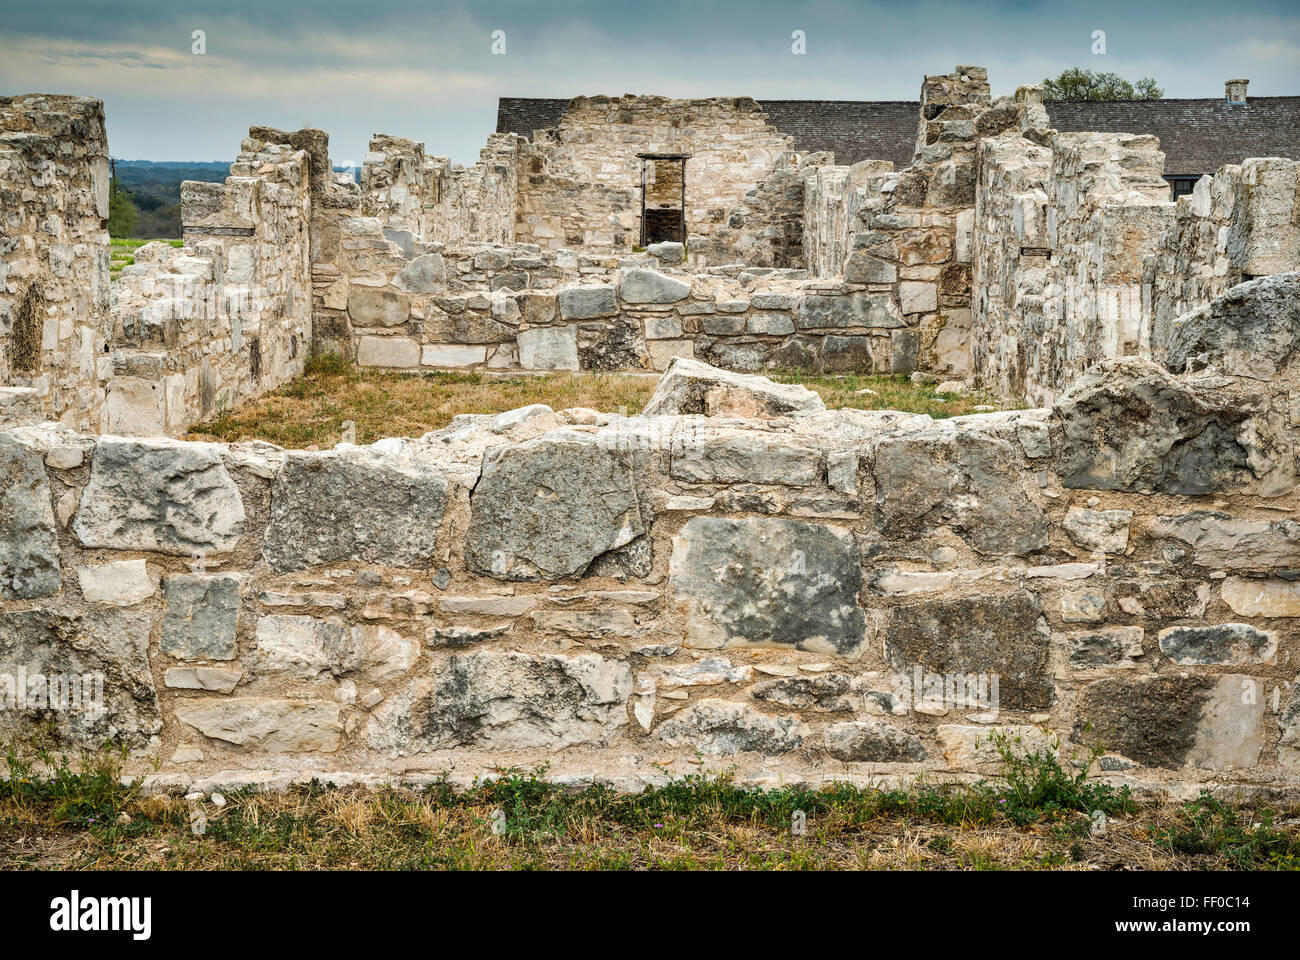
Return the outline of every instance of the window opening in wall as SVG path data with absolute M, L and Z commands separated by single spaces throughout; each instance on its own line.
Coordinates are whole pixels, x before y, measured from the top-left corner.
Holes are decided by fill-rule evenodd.
M 685 205 L 686 195 L 686 162 L 692 154 L 645 153 L 637 155 L 641 162 L 641 216 L 640 245 L 644 247 L 652 243 L 671 241 L 686 243 Z
M 1196 184 L 1200 178 L 1198 177 L 1166 177 L 1171 187 L 1171 199 L 1176 200 L 1182 196 L 1189 195 L 1194 191 Z

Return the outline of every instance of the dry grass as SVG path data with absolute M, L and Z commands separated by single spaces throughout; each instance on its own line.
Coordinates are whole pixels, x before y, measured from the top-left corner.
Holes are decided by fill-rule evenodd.
M 1280 810 L 1201 799 L 1185 804 L 1137 803 L 1129 794 L 1062 768 L 1053 755 L 1011 756 L 998 779 L 972 786 L 942 787 L 918 783 L 909 790 L 880 791 L 839 784 L 815 791 L 799 788 L 749 790 L 736 787 L 725 773 L 692 777 L 632 796 L 593 787 L 576 793 L 535 776 L 512 772 L 463 792 L 438 783 L 426 790 L 335 788 L 314 784 L 279 793 L 245 791 L 194 802 L 172 795 L 146 795 L 121 779 L 120 752 L 83 757 L 79 768 L 41 752 L 45 769 L 8 751 L 8 779 L 0 779 L 0 869 L 259 869 L 942 870 L 1003 870 L 1300 869 L 1300 807 Z M 1097 809 L 1108 815 L 1104 834 L 1091 831 Z M 201 833 L 192 826 L 200 809 L 205 819 Z M 803 815 L 804 834 L 790 829 Z
M 1111 821 L 1106 836 L 1090 836 L 1084 818 L 1019 826 L 1009 823 L 944 823 L 886 813 L 865 817 L 860 809 L 832 809 L 808 818 L 806 836 L 793 836 L 787 825 L 708 806 L 684 815 L 664 814 L 655 822 L 631 823 L 605 798 L 606 809 L 579 803 L 546 812 L 545 820 L 499 836 L 491 831 L 495 812 L 509 806 L 493 795 L 463 803 L 410 792 L 299 788 L 280 794 L 241 793 L 229 796 L 224 809 L 203 802 L 207 832 L 195 836 L 189 821 L 198 805 L 174 796 L 145 797 L 129 803 L 114 823 L 71 823 L 52 816 L 49 806 L 0 801 L 0 869 L 114 870 L 287 869 L 368 869 L 829 870 L 1146 870 L 1241 869 L 1228 851 L 1216 849 L 1190 853 L 1157 842 L 1158 835 L 1184 818 L 1182 806 L 1153 806 Z M 1295 857 L 1255 867 L 1296 869 Z
M 447 425 L 456 415 L 467 413 L 492 414 L 539 402 L 557 409 L 587 407 L 606 412 L 639 413 L 654 390 L 658 378 L 650 375 L 563 373 L 536 375 L 494 375 L 471 372 L 392 373 L 354 367 L 330 358 L 313 359 L 306 374 L 282 388 L 193 428 L 186 439 L 231 442 L 259 439 L 289 448 L 329 447 L 340 441 L 345 420 L 355 422 L 358 442 L 367 443 L 389 436 L 418 436 Z M 976 405 L 993 402 L 981 395 L 939 396 L 932 385 L 918 385 L 901 376 L 804 376 L 787 372 L 773 378 L 804 384 L 820 393 L 829 407 L 902 410 L 945 417 L 970 413 Z

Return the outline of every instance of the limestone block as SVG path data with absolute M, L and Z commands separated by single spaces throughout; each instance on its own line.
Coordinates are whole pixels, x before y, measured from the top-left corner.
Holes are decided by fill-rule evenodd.
M 154 439 L 131 440 L 117 437 L 102 437 L 96 442 L 89 484 L 84 489 L 72 530 L 85 547 L 147 551 L 186 556 L 204 552 L 223 553 L 233 549 L 243 534 L 245 515 L 242 498 L 214 445 Z
M 385 453 L 373 447 L 287 454 L 272 487 L 270 515 L 262 550 L 273 571 L 281 572 L 340 562 L 360 561 L 398 567 L 424 567 L 432 563 L 448 495 L 448 482 L 434 460 L 403 452 Z
M 520 366 L 525 369 L 542 370 L 580 370 L 577 347 L 577 332 L 575 327 L 543 327 L 519 331 L 517 336 Z
M 77 572 L 83 598 L 90 602 L 111 604 L 117 606 L 131 606 L 155 595 L 158 590 L 158 580 L 148 573 L 146 562 L 142 559 L 111 562 L 99 565 L 78 567 Z
M 289 700 L 254 698 L 231 698 L 227 699 L 186 699 L 176 704 L 176 718 L 207 737 L 250 752 L 282 753 L 333 752 L 339 748 L 343 728 L 341 705 L 323 700 Z
M 190 574 L 169 576 L 163 580 L 164 612 L 160 649 L 170 656 L 180 659 L 232 660 L 236 652 L 236 633 L 241 603 L 241 584 L 238 576 L 231 574 Z
M 885 632 L 885 654 L 891 665 L 905 674 L 919 667 L 930 673 L 947 675 L 988 676 L 992 693 L 992 677 L 997 677 L 997 708 L 1019 710 L 1042 710 L 1050 706 L 1056 697 L 1049 669 L 1050 634 L 1036 595 L 1022 590 L 1008 596 L 982 596 L 951 600 L 933 600 L 896 607 L 890 610 Z
M 746 704 L 713 699 L 696 702 L 661 724 L 655 732 L 659 740 L 670 746 L 683 746 L 710 756 L 731 756 L 743 753 L 774 755 L 786 753 L 801 746 L 808 731 L 796 715 L 768 715 Z
M 27 599 L 52 595 L 58 591 L 61 583 L 60 553 L 50 488 L 42 455 L 38 450 L 16 439 L 11 433 L 0 434 L 0 583 L 0 595 L 7 599 Z
M 431 676 L 415 680 L 376 709 L 364 733 L 369 748 L 397 757 L 462 746 L 494 750 L 537 748 L 556 750 L 579 744 L 597 746 L 610 742 L 627 722 L 626 704 L 633 687 L 631 671 L 625 662 L 589 653 L 574 657 L 481 651 L 449 657 L 434 668 Z
M 780 519 L 693 517 L 674 539 L 669 569 L 671 601 L 685 619 L 687 646 L 711 649 L 742 645 L 783 646 L 855 657 L 867 639 L 867 625 L 858 598 L 862 575 L 856 542 L 849 531 L 833 526 Z
M 1174 769 L 1187 765 L 1212 770 L 1242 769 L 1256 764 L 1265 742 L 1263 727 L 1265 704 L 1263 683 L 1256 678 L 1238 675 L 1103 680 L 1087 686 L 1080 693 L 1072 739 L 1078 744 L 1098 744 L 1144 766 Z
M 357 342 L 357 362 L 359 366 L 376 367 L 405 368 L 414 367 L 420 365 L 421 353 L 420 345 L 414 340 L 404 337 L 361 336 Z
M 623 546 L 647 532 L 635 457 L 630 449 L 598 442 L 591 434 L 558 433 L 491 450 L 485 458 L 482 474 L 471 498 L 471 517 L 464 544 L 466 564 L 472 571 L 509 580 L 536 580 L 581 575 L 597 557 Z
M 674 360 L 660 380 L 644 411 L 643 416 L 666 416 L 702 413 L 707 416 L 743 416 L 767 419 L 784 416 L 808 415 L 823 412 L 826 408 L 819 395 L 800 385 L 779 384 L 760 376 L 729 372 L 696 360 L 680 358 Z

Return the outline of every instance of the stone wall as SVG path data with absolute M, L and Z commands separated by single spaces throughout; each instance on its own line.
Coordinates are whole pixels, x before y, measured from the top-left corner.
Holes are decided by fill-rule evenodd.
M 1202 306 L 1244 279 L 1300 269 L 1300 218 L 1296 217 L 1297 163 L 1289 159 L 1251 159 L 1202 179 L 1193 195 L 1170 202 L 1158 141 L 1153 137 L 1103 133 L 1060 133 L 1022 122 L 1024 128 L 980 141 L 975 221 L 974 314 L 971 342 L 977 382 L 1003 395 L 1050 403 L 1080 373 L 1104 358 L 1120 356 L 1164 357 L 1176 317 Z M 1035 87 L 1019 90 L 1018 101 L 1037 102 Z
M 1183 353 L 1195 355 L 1216 335 L 1224 366 L 1179 377 L 1136 357 L 1096 365 L 1054 407 L 936 421 L 920 415 L 824 409 L 814 393 L 679 360 L 638 418 L 536 406 L 496 416 L 466 416 L 427 437 L 317 452 L 78 435 L 44 426 L 0 432 L 0 455 L 11 478 L 0 515 L 0 662 L 9 673 L 100 675 L 104 712 L 0 711 L 5 735 L 49 719 L 66 745 L 93 747 L 112 735 L 137 747 L 136 764 L 160 786 L 335 779 L 341 782 L 464 780 L 511 765 L 633 789 L 687 773 L 735 768 L 742 782 L 906 782 L 916 775 L 970 780 L 992 769 L 991 732 L 1008 730 L 1033 747 L 1059 734 L 1063 751 L 1100 744 L 1099 777 L 1184 792 L 1238 783 L 1291 789 L 1300 784 L 1300 696 L 1293 685 L 1300 597 L 1288 575 L 1300 561 L 1294 524 L 1297 427 L 1289 394 L 1300 360 L 1296 278 L 1238 287 L 1232 305 L 1179 328 Z M 1233 359 L 1248 356 L 1263 329 L 1278 375 L 1264 381 L 1239 375 Z M 135 505 L 167 502 L 166 516 Z
M 1051 140 L 1052 162 L 1047 223 L 1052 269 L 1044 304 L 1044 359 L 1046 378 L 1038 382 L 1041 393 L 1029 392 L 1031 401 L 1048 400 L 1080 373 L 1104 357 L 1149 355 L 1142 345 L 1150 340 L 1144 333 L 1142 284 L 1144 263 L 1172 221 L 1173 207 L 1162 173 L 1164 160 L 1156 137 L 1123 134 L 1059 133 Z
M 1146 259 L 1144 307 L 1149 315 L 1151 350 L 1158 353 L 1165 348 L 1174 319 L 1203 305 L 1246 279 L 1300 269 L 1300 166 L 1295 159 L 1263 158 L 1221 168 L 1213 177 L 1202 177 L 1192 194 L 1177 200 L 1170 228 L 1164 232 L 1154 253 Z
M 0 234 L 0 374 L 5 385 L 4 422 L 52 419 L 71 427 L 127 434 L 178 434 L 199 419 L 280 384 L 301 371 L 313 337 L 308 257 L 312 178 L 308 156 L 324 150 L 323 134 L 315 130 L 286 135 L 258 127 L 268 135 L 298 138 L 303 148 L 248 138 L 225 184 L 187 183 L 182 188 L 183 249 L 159 242 L 140 248 L 117 282 L 110 284 L 107 219 L 109 176 L 102 104 L 91 99 L 33 96 L 0 99 L 0 191 L 4 203 Z
M 1021 112 L 1006 98 L 991 104 L 986 69 L 959 65 L 951 74 L 925 77 L 918 115 L 918 137 L 912 165 L 891 174 L 885 164 L 866 160 L 853 168 L 825 167 L 807 181 L 804 224 L 804 244 L 810 267 L 821 276 L 841 276 L 849 283 L 864 283 L 888 298 L 915 338 L 916 367 L 938 375 L 964 377 L 970 373 L 971 232 L 975 202 L 975 150 L 981 138 L 998 134 L 1018 122 Z
M 556 127 L 539 139 L 549 151 L 549 173 L 628 193 L 635 218 L 639 218 L 640 161 L 636 153 L 687 153 L 687 229 L 689 238 L 707 237 L 723 229 L 732 210 L 750 190 L 767 177 L 781 155 L 793 150 L 793 139 L 772 126 L 758 102 L 746 97 L 676 100 L 659 96 L 575 97 Z M 521 183 L 521 199 L 529 187 Z
M 319 327 L 347 331 L 339 349 L 363 366 L 551 370 L 663 370 L 674 356 L 697 357 L 734 370 L 799 369 L 815 372 L 909 372 L 916 368 L 916 333 L 887 296 L 870 285 L 807 278 L 805 271 L 741 266 L 688 270 L 680 266 L 681 245 L 667 244 L 661 254 L 601 258 L 560 251 L 551 255 L 534 247 L 486 245 L 449 250 L 419 242 L 406 254 L 384 237 L 376 219 L 352 217 L 341 222 L 345 245 L 358 248 L 337 265 L 341 275 L 318 299 L 329 316 Z
M 445 157 L 426 158 L 423 172 L 425 208 L 421 218 L 422 233 L 426 239 L 446 244 L 477 242 L 508 244 L 514 241 L 518 206 L 519 175 L 518 162 L 522 138 L 509 134 L 492 134 L 481 152 L 479 162 L 467 168 L 454 165 Z
M 279 386 L 301 373 L 313 341 L 309 226 L 312 222 L 311 165 L 307 151 L 250 137 L 244 141 L 225 184 L 186 182 L 182 187 L 183 248 L 155 242 L 139 249 L 114 286 L 108 393 L 98 426 L 104 432 L 137 435 L 178 435 L 194 423 Z
M 106 228 L 111 178 L 101 101 L 69 96 L 30 95 L 0 98 L 0 385 L 28 393 L 22 407 L 73 426 L 88 427 L 94 422 L 89 415 L 103 403 L 104 345 L 108 336 L 109 276 L 109 240 Z

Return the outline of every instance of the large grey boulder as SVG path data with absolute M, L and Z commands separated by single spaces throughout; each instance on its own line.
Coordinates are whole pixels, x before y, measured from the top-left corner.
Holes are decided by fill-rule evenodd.
M 0 434 L 0 596 L 9 599 L 26 599 L 52 595 L 58 591 L 62 579 L 57 532 L 52 506 L 51 492 L 41 452 L 19 441 L 10 434 Z
M 377 452 L 372 448 L 356 448 L 321 452 L 289 452 L 276 476 L 272 490 L 270 517 L 262 549 L 273 571 L 284 572 L 337 562 L 362 561 L 390 566 L 422 568 L 431 564 L 447 501 L 448 482 L 433 461 L 410 455 Z
M 912 538 L 940 526 L 950 526 L 979 553 L 1022 555 L 1046 548 L 1048 541 L 1048 519 L 1045 511 L 1030 499 L 1019 482 L 1021 472 L 1016 451 L 1009 441 L 981 432 L 937 426 L 886 437 L 877 443 L 875 453 L 876 502 L 883 534 L 896 538 Z
M 1233 287 L 1207 304 L 1176 319 L 1171 329 L 1166 364 L 1173 372 L 1210 371 L 1264 381 L 1271 380 L 1295 361 L 1300 351 L 1300 271 L 1248 281 Z
M 481 476 L 471 496 L 471 516 L 464 547 L 465 561 L 471 571 L 507 580 L 526 581 L 581 575 L 595 559 L 634 540 L 649 529 L 642 508 L 635 451 L 598 440 L 590 434 L 561 431 L 518 444 L 494 448 L 486 454 Z
M 1058 454 L 1059 471 L 1065 487 L 1195 495 L 1234 490 L 1255 479 L 1248 465 L 1251 452 L 1244 434 L 1250 412 L 1228 400 L 1193 388 L 1149 361 L 1136 358 L 1119 358 L 1102 361 L 1084 373 L 1052 409 L 1053 422 L 1060 427 L 1062 440 Z
M 730 372 L 696 360 L 678 357 L 674 359 L 660 379 L 655 391 L 643 411 L 643 416 L 663 416 L 693 414 L 770 419 L 779 417 L 811 415 L 824 412 L 826 407 L 818 394 L 799 385 L 779 384 L 759 375 Z
M 241 497 L 215 446 L 160 439 L 133 439 L 103 436 L 96 443 L 89 482 L 84 490 L 72 529 L 85 547 L 146 551 L 185 556 L 206 552 L 224 553 L 233 549 L 244 532 L 245 513 Z
M 620 278 L 618 294 L 624 302 L 639 304 L 664 304 L 677 302 L 689 296 L 691 288 L 689 283 L 663 274 L 653 270 L 637 268 L 625 271 Z
M 528 748 L 559 749 L 577 744 L 602 745 L 611 741 L 628 719 L 626 704 L 633 688 L 632 672 L 625 662 L 589 653 L 574 657 L 481 651 L 448 657 L 430 677 L 415 680 L 376 709 L 364 734 L 367 746 L 392 756 L 405 756 L 449 748 L 468 747 L 496 750 Z
M 669 568 L 671 599 L 684 616 L 687 645 L 707 649 L 738 645 L 790 646 L 807 650 L 853 656 L 859 653 L 866 636 L 865 615 L 857 599 L 862 580 L 858 545 L 849 530 L 821 524 L 771 518 L 746 518 L 693 517 L 674 539 Z
M 144 748 L 161 729 L 161 717 L 148 656 L 151 622 L 146 611 L 104 608 L 91 613 L 67 614 L 41 610 L 9 611 L 0 616 L 0 672 L 12 675 L 24 671 L 28 695 L 46 697 L 56 689 L 68 692 L 67 681 L 73 681 L 83 698 L 79 706 L 71 701 L 56 708 L 0 709 L 0 742 L 12 736 L 25 737 L 51 724 L 59 746 L 96 751 L 107 741 L 120 741 L 134 748 Z M 51 681 L 60 680 L 58 689 Z
M 927 673 L 942 675 L 984 676 L 998 679 L 997 707 L 1016 710 L 1040 710 L 1051 706 L 1055 695 L 1048 663 L 1051 635 L 1036 596 L 1024 590 L 1007 596 L 986 596 L 949 600 L 935 600 L 895 607 L 890 611 L 885 634 L 885 654 L 892 667 L 909 675 L 917 666 Z

